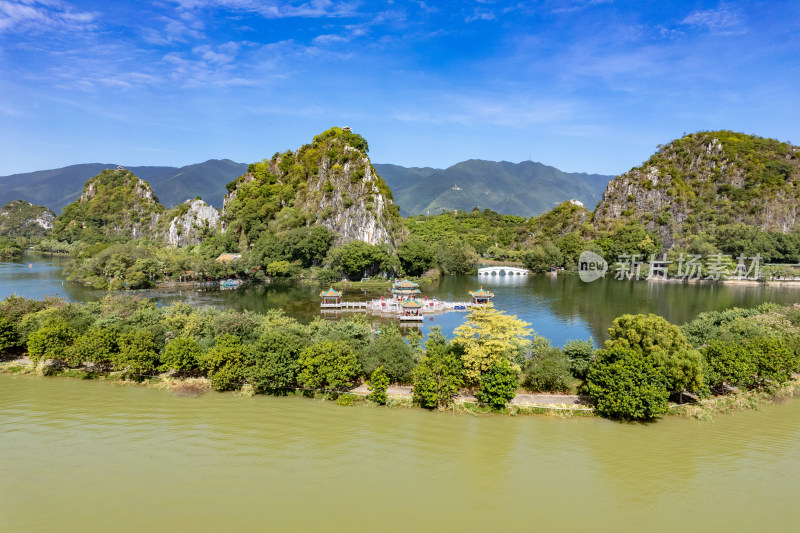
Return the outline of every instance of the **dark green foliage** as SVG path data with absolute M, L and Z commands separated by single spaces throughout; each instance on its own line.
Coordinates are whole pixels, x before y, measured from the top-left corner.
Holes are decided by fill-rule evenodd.
M 211 381 L 212 387 L 218 391 L 238 390 L 244 377 L 244 348 L 239 338 L 229 334 L 225 334 L 217 338 L 213 347 L 203 356 L 202 365 Z
M 715 393 L 726 393 L 725 385 L 747 389 L 768 389 L 773 388 L 789 380 L 794 372 L 800 371 L 800 356 L 797 352 L 796 341 L 780 338 L 768 338 L 762 337 L 743 342 L 712 341 L 701 350 L 704 357 L 708 387 Z
M 357 357 L 348 344 L 326 340 L 310 345 L 301 352 L 300 361 L 301 370 L 298 377 L 299 383 L 305 388 L 317 390 L 330 390 L 337 391 L 350 386 L 357 378 L 362 371 Z
M 300 354 L 307 344 L 303 330 L 292 328 L 276 328 L 265 332 L 249 350 L 247 358 L 247 378 L 257 392 L 275 391 L 295 387 L 297 383 L 297 376 L 300 370 L 299 358 Z
M 328 321 L 321 318 L 317 318 L 310 324 L 309 331 L 314 342 L 328 340 L 348 344 L 356 354 L 363 351 L 371 341 L 372 337 L 372 330 L 369 324 L 363 316 L 356 315 L 352 317 L 334 322 Z
M 373 372 L 372 372 L 367 383 L 368 387 L 371 392 L 368 396 L 370 400 L 379 404 L 380 405 L 385 405 L 387 400 L 387 389 L 390 383 L 389 376 L 383 371 L 383 367 L 379 367 Z
M 145 330 L 138 330 L 123 334 L 119 338 L 119 352 L 114 355 L 113 362 L 115 370 L 122 371 L 134 378 L 138 379 L 155 374 L 158 366 L 160 348 L 152 332 Z
M 480 403 L 490 406 L 492 409 L 499 410 L 504 408 L 510 400 L 514 398 L 516 390 L 519 385 L 519 374 L 505 358 L 494 362 L 489 369 L 481 374 L 480 385 L 480 390 L 476 392 L 476 397 Z
M 20 245 L 16 242 L 11 240 L 7 237 L 0 237 L 0 260 L 7 261 L 19 258 L 22 254 L 23 251 Z
M 164 209 L 154 196 L 150 185 L 138 178 L 128 170 L 104 170 L 85 184 L 83 194 L 80 199 L 64 207 L 61 214 L 54 220 L 52 235 L 56 240 L 71 242 L 81 241 L 88 242 L 107 242 L 123 239 L 132 239 L 135 233 L 138 237 L 150 235 L 152 214 L 162 213 Z
M 532 249 L 524 251 L 520 257 L 525 267 L 534 272 L 541 273 L 563 266 L 564 259 L 560 249 L 556 246 L 549 242 L 546 242 L 542 245 L 536 244 Z
M 769 333 L 765 329 L 754 322 L 752 318 L 770 311 L 775 307 L 770 304 L 763 304 L 759 307 L 748 309 L 736 308 L 702 313 L 695 319 L 681 326 L 681 331 L 694 346 L 699 347 L 714 340 L 719 340 L 733 342 L 738 342 Z
M 436 244 L 435 251 L 436 264 L 443 274 L 448 275 L 462 275 L 470 273 L 474 270 L 479 258 L 473 247 L 464 241 L 442 239 Z
M 463 383 L 463 365 L 460 345 L 451 345 L 441 332 L 441 327 L 435 326 L 429 333 L 424 356 L 413 372 L 414 381 L 413 394 L 413 400 L 424 408 L 442 408 L 451 404 Z
M 419 276 L 431 268 L 436 264 L 434 252 L 431 246 L 430 246 L 420 239 L 416 238 L 412 238 L 401 244 L 397 250 L 397 255 L 401 266 L 405 274 L 411 276 Z
M 412 379 L 412 372 L 416 363 L 411 348 L 405 341 L 396 327 L 387 323 L 383 328 L 380 334 L 376 335 L 359 355 L 359 360 L 365 374 L 369 375 L 379 368 L 383 368 L 386 375 L 395 383 L 410 383 Z
M 84 362 L 88 362 L 96 364 L 102 367 L 107 367 L 111 365 L 119 351 L 118 340 L 118 335 L 114 330 L 104 327 L 93 327 L 85 333 L 77 338 L 74 343 L 69 349 L 67 354 L 69 363 L 73 366 L 77 366 Z
M 11 349 L 20 346 L 20 339 L 19 334 L 15 325 L 10 318 L 3 314 L 0 314 L 0 357 L 5 353 Z
M 597 412 L 604 416 L 628 420 L 651 419 L 667 412 L 669 395 L 666 380 L 662 370 L 654 361 L 643 352 L 617 345 L 598 351 L 597 358 L 592 362 L 587 377 L 586 387 L 595 405 Z
M 673 391 L 689 390 L 696 391 L 702 386 L 702 359 L 699 353 L 694 349 L 677 326 L 656 315 L 623 315 L 615 319 L 609 331 L 609 339 L 605 344 L 606 349 L 617 347 L 633 350 L 644 355 L 653 364 L 662 368 L 668 387 Z
M 574 379 L 570 370 L 570 359 L 563 351 L 557 348 L 549 348 L 534 356 L 530 361 L 525 369 L 523 387 L 532 392 L 571 392 L 574 387 Z
M 390 249 L 383 245 L 371 245 L 362 241 L 353 241 L 347 244 L 342 245 L 331 250 L 329 255 L 330 261 L 334 268 L 340 269 L 348 278 L 358 280 L 365 276 L 372 276 L 382 272 L 390 272 L 394 270 L 392 262 L 392 254 Z
M 199 369 L 203 358 L 203 352 L 202 348 L 198 342 L 192 338 L 180 336 L 168 342 L 165 347 L 161 357 L 161 370 L 166 371 L 173 370 L 179 372 L 191 372 Z
M 62 319 L 55 318 L 49 320 L 40 328 L 30 334 L 27 341 L 27 348 L 29 357 L 36 365 L 39 361 L 51 359 L 62 361 L 68 360 L 68 350 L 77 337 L 77 333 Z
M 5 204 L 0 211 L 0 236 L 10 237 L 14 238 L 19 237 L 23 237 L 27 239 L 44 237 L 48 231 L 41 225 L 37 223 L 37 219 L 42 220 L 53 219 L 56 215 L 47 207 L 35 205 L 23 200 L 15 200 Z
M 525 227 L 526 219 L 518 216 L 503 215 L 487 209 L 483 211 L 474 210 L 470 212 L 445 212 L 432 216 L 415 216 L 407 218 L 406 223 L 412 236 L 412 240 L 419 240 L 434 249 L 441 240 L 449 242 L 465 242 L 480 254 L 500 252 L 518 246 L 528 234 Z
M 570 361 L 570 370 L 575 377 L 582 380 L 586 378 L 590 362 L 596 350 L 593 340 L 584 341 L 576 340 L 570 340 L 563 346 L 562 351 L 566 354 Z

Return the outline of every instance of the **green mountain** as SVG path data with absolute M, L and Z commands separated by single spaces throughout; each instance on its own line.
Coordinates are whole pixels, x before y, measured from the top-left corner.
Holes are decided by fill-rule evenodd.
M 23 200 L 15 200 L 5 204 L 0 211 L 0 236 L 17 237 L 41 237 L 47 234 L 52 227 L 55 216 L 54 212 L 46 207 L 34 205 Z
M 601 231 L 633 222 L 638 222 L 657 235 L 663 247 L 691 245 L 695 241 L 715 242 L 720 249 L 726 249 L 725 242 L 731 235 L 754 229 L 783 235 L 800 229 L 800 148 L 775 140 L 728 131 L 711 131 L 690 134 L 661 147 L 647 162 L 612 180 L 594 214 L 594 226 Z
M 225 185 L 230 181 L 246 172 L 247 164 L 224 160 L 210 160 L 203 163 L 182 167 L 152 166 L 130 167 L 129 170 L 139 177 L 149 182 L 163 203 L 168 206 L 175 206 L 187 199 L 199 196 L 214 205 L 220 206 L 227 191 Z M 80 197 L 85 182 L 105 169 L 115 169 L 119 165 L 113 164 L 90 163 L 69 166 L 63 168 L 11 175 L 0 177 L 0 203 L 6 202 L 19 198 L 35 204 L 44 205 L 57 212 Z
M 298 150 L 275 154 L 271 159 L 250 165 L 246 174 L 227 185 L 229 192 L 224 201 L 224 220 L 228 232 L 235 235 L 242 247 L 246 248 L 273 235 L 315 226 L 324 226 L 334 234 L 336 244 L 359 240 L 372 244 L 389 243 L 395 245 L 403 234 L 403 222 L 387 185 L 376 172 L 369 159 L 367 142 L 359 135 L 352 133 L 348 129 L 332 128 L 313 138 L 312 143 L 302 146 Z
M 471 211 L 474 206 L 481 210 L 488 209 L 501 213 L 528 217 L 538 215 L 567 200 L 576 199 L 592 210 L 601 197 L 611 176 L 580 173 L 565 173 L 553 167 L 530 161 L 518 163 L 469 160 L 444 169 L 420 168 L 408 168 L 395 165 L 375 165 L 376 169 L 391 188 L 403 215 L 438 213 L 444 210 L 462 210 Z
M 52 236 L 58 240 L 71 242 L 82 241 L 91 243 L 102 241 L 125 240 L 156 236 L 158 220 L 165 210 L 158 200 L 149 184 L 126 169 L 107 169 L 85 183 L 82 193 L 76 201 L 64 207 L 61 214 L 54 219 Z

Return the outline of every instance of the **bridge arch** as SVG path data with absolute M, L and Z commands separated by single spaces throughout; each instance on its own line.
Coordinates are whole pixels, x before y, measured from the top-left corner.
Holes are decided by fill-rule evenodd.
M 481 276 L 507 275 L 511 276 L 528 275 L 529 271 L 523 268 L 508 266 L 492 266 L 490 267 L 483 267 L 478 269 L 478 275 Z

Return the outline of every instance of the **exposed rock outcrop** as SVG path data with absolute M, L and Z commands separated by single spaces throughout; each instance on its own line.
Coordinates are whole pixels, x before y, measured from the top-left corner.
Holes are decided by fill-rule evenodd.
M 220 212 L 200 199 L 187 200 L 177 208 L 177 212 L 170 222 L 166 237 L 168 245 L 178 247 L 197 244 L 201 243 L 204 237 L 218 230 L 220 222 Z
M 19 237 L 39 237 L 44 235 L 52 229 L 55 213 L 46 207 L 34 205 L 24 200 L 16 200 L 7 203 L 0 210 L 0 236 Z
M 226 196 L 223 207 L 224 231 L 234 231 L 245 246 L 261 236 L 257 228 L 268 226 L 273 233 L 301 225 L 309 226 L 316 224 L 328 227 L 335 235 L 335 245 L 358 240 L 372 244 L 387 243 L 394 246 L 403 238 L 403 225 L 389 188 L 376 172 L 367 154 L 367 142 L 360 136 L 339 128 L 333 128 L 313 138 L 313 143 L 303 146 L 295 152 L 289 151 L 250 166 L 247 174 L 228 185 L 230 193 Z M 258 220 L 253 220 L 253 211 L 260 213 Z
M 721 226 L 742 223 L 768 231 L 787 233 L 797 229 L 800 199 L 800 148 L 774 140 L 726 131 L 693 133 L 662 147 L 642 166 L 631 170 L 612 180 L 594 214 L 594 225 L 600 229 L 610 228 L 618 219 L 623 222 L 638 221 L 657 234 L 665 248 L 686 243 L 692 236 L 705 232 L 712 234 Z

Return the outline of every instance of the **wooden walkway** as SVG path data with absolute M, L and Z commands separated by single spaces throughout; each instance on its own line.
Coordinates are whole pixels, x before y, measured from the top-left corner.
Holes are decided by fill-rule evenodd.
M 375 299 L 368 301 L 343 301 L 338 304 L 321 304 L 321 309 L 326 310 L 357 311 L 368 312 L 372 314 L 385 315 L 394 315 L 399 316 L 401 308 L 398 301 L 389 299 Z M 442 301 L 433 299 L 420 301 L 425 305 L 420 309 L 423 314 L 435 314 L 454 311 L 466 311 L 474 306 L 479 305 L 468 301 L 454 302 Z

